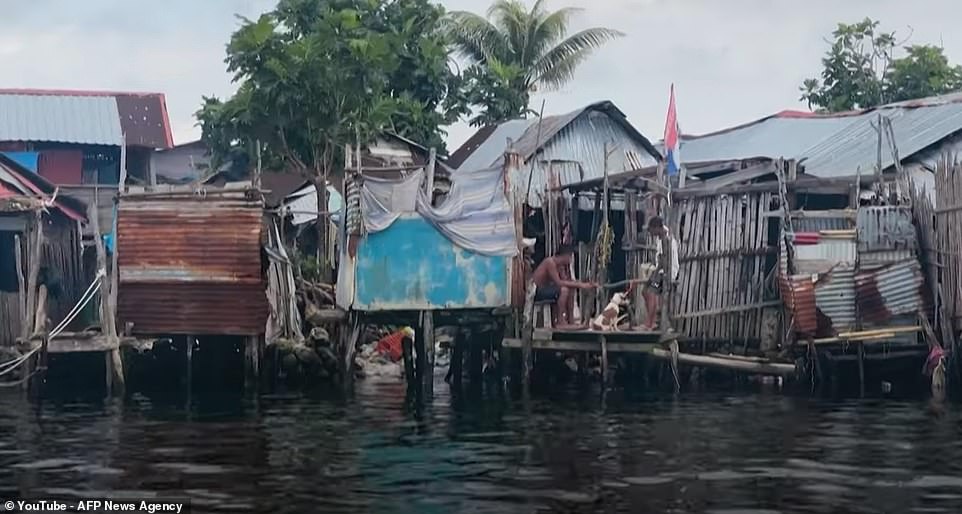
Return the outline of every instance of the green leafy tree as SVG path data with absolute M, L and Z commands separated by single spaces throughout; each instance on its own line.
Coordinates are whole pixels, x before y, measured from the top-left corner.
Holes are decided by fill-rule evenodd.
M 857 23 L 851 24 L 840 23 L 833 33 L 832 46 L 822 60 L 823 68 L 820 78 L 811 78 L 804 81 L 801 87 L 801 99 L 808 102 L 809 107 L 828 112 L 837 112 L 872 107 L 887 103 L 947 93 L 962 88 L 962 68 L 951 66 L 942 48 L 929 45 L 916 45 L 905 47 L 906 56 L 895 58 L 898 43 L 894 32 L 879 31 L 879 22 L 867 18 Z
M 197 115 L 206 142 L 219 157 L 238 151 L 251 155 L 254 141 L 261 143 L 266 161 L 301 173 L 315 182 L 319 208 L 327 205 L 327 181 L 342 170 L 345 144 L 367 144 L 385 131 L 393 131 L 414 140 L 443 149 L 441 126 L 454 120 L 463 110 L 460 102 L 447 102 L 448 89 L 459 82 L 448 67 L 446 40 L 439 27 L 444 11 L 427 0 L 281 0 L 274 10 L 254 20 L 244 20 L 227 45 L 226 67 L 239 87 L 234 96 L 226 100 L 206 98 Z M 319 247 L 319 260 L 325 276 L 330 276 L 331 265 Z M 317 223 L 319 241 L 326 240 L 327 223 Z
M 602 27 L 590 28 L 567 37 L 569 21 L 578 9 L 566 8 L 551 12 L 545 9 L 543 0 L 536 0 L 529 10 L 521 0 L 495 0 L 485 17 L 473 13 L 460 11 L 451 13 L 448 18 L 448 32 L 457 52 L 468 61 L 470 67 L 466 71 L 465 97 L 468 102 L 480 110 L 480 114 L 471 120 L 473 125 L 481 125 L 528 115 L 530 94 L 538 88 L 558 89 L 572 79 L 577 68 L 596 49 L 623 34 L 618 31 Z

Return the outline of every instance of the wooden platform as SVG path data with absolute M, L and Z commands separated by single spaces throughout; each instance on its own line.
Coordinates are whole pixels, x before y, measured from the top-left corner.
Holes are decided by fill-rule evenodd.
M 113 340 L 98 332 L 85 332 L 69 333 L 65 332 L 49 340 L 47 344 L 47 353 L 52 354 L 91 352 L 104 352 L 116 350 L 122 346 L 138 346 L 140 340 L 130 337 L 123 337 Z M 32 339 L 25 344 L 31 349 L 40 346 L 43 342 L 39 339 Z
M 569 329 L 535 329 L 532 340 L 532 348 L 536 350 L 546 350 L 584 352 L 601 352 L 602 337 L 604 337 L 608 352 L 621 353 L 650 353 L 652 349 L 660 346 L 661 333 L 654 331 L 604 331 Z M 505 338 L 501 344 L 507 348 L 522 348 L 522 341 L 517 338 Z

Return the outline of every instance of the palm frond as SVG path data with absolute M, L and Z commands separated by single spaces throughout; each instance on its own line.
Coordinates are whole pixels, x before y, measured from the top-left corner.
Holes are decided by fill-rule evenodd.
M 591 52 L 605 43 L 625 35 L 617 30 L 605 28 L 590 28 L 577 33 L 566 39 L 547 52 L 531 70 L 528 81 L 530 86 L 537 83 L 553 89 L 559 88 L 572 79 L 577 66 L 583 62 Z
M 521 0 L 496 0 L 489 10 L 489 17 L 507 41 L 511 54 L 501 55 L 502 59 L 520 63 L 523 59 L 523 54 L 526 44 L 526 39 L 530 21 L 527 10 Z
M 462 11 L 450 12 L 444 22 L 444 30 L 449 40 L 453 43 L 458 54 L 477 63 L 484 63 L 490 55 L 502 56 L 507 46 L 504 36 L 495 26 L 483 17 L 473 13 Z
M 564 8 L 549 14 L 540 16 L 535 23 L 531 23 L 527 46 L 525 54 L 528 58 L 525 65 L 529 66 L 537 62 L 545 53 L 562 39 L 567 33 L 567 26 L 571 16 L 583 10 L 579 8 Z

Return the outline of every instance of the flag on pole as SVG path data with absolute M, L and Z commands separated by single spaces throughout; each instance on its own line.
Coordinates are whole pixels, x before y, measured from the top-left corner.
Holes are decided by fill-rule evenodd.
M 676 112 L 674 88 L 672 83 L 670 93 L 670 100 L 667 115 L 664 133 L 664 143 L 667 174 L 670 176 L 678 174 L 681 169 L 679 130 Z

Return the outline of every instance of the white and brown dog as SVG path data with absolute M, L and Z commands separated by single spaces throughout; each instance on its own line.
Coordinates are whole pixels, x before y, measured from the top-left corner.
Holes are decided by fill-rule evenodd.
M 609 302 L 599 315 L 594 318 L 591 323 L 592 330 L 607 331 L 611 331 L 616 330 L 618 325 L 626 316 L 619 316 L 620 308 L 629 306 L 628 295 L 626 291 L 625 293 L 614 293 Z

